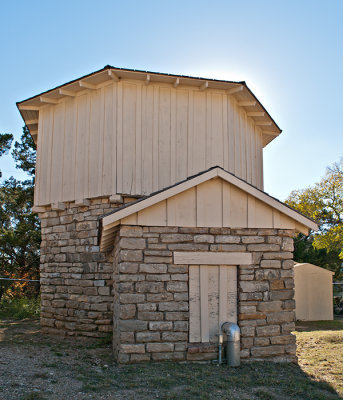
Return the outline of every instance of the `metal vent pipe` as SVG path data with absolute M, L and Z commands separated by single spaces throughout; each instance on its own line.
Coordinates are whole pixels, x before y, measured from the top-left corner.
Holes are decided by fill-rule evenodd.
M 232 367 L 236 367 L 240 366 L 240 329 L 238 325 L 234 323 L 230 322 L 224 322 L 221 327 L 222 332 L 227 335 L 227 341 L 226 352 L 227 364 Z

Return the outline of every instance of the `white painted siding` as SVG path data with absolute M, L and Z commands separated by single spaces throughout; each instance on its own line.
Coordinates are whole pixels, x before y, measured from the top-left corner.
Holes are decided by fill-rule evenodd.
M 220 90 L 209 89 L 204 91 L 186 86 L 176 88 L 160 83 L 147 85 L 135 80 L 124 80 L 117 83 L 111 82 L 96 90 L 86 91 L 57 105 L 43 107 L 40 112 L 37 159 L 37 185 L 35 195 L 35 205 L 43 205 L 59 201 L 67 201 L 115 194 L 142 195 L 161 189 L 215 165 L 220 166 L 259 188 L 263 189 L 262 152 L 262 133 L 236 104 L 235 100 Z

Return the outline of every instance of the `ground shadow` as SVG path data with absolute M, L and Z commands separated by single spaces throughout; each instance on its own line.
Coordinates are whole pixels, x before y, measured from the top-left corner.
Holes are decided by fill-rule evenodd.
M 303 332 L 319 331 L 330 330 L 332 331 L 337 330 L 343 330 L 343 319 L 340 318 L 335 320 L 321 321 L 297 321 L 296 324 L 296 331 Z

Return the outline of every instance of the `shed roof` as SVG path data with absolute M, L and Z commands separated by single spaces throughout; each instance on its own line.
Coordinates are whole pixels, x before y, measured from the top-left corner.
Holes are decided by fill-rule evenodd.
M 295 263 L 294 268 L 308 267 L 320 270 L 321 272 L 329 274 L 334 275 L 335 273 L 325 268 L 309 263 Z
M 263 222 L 248 222 L 248 215 L 251 210 L 258 212 L 258 204 L 266 205 L 268 208 L 294 221 L 293 225 L 295 230 L 307 234 L 309 229 L 318 230 L 317 224 L 312 220 L 271 196 L 225 170 L 220 167 L 216 166 L 169 187 L 121 207 L 102 217 L 100 229 L 100 246 L 102 250 L 107 250 L 111 248 L 113 244 L 116 226 L 123 222 L 126 223 L 132 215 L 141 213 L 145 210 L 151 208 L 150 220 L 145 218 L 144 220 L 150 222 L 149 225 L 154 225 L 154 217 L 152 217 L 154 212 L 160 212 L 156 206 L 169 199 L 177 197 L 195 187 L 199 187 L 205 183 L 217 178 L 221 179 L 229 185 L 237 189 L 241 193 L 247 194 L 246 199 L 238 196 L 234 207 L 240 207 L 239 203 L 243 198 L 246 208 L 246 222 L 247 226 L 243 226 L 240 222 L 225 222 L 222 217 L 222 226 L 227 226 L 233 228 L 242 228 L 246 227 L 257 228 L 267 228 L 282 227 L 282 224 L 276 225 L 273 212 L 271 222 L 266 224 Z M 205 202 L 206 206 L 199 212 L 206 212 L 206 207 L 211 209 L 211 198 L 216 195 L 207 188 L 207 195 L 208 199 Z M 190 226 L 180 217 L 176 226 Z M 165 222 L 163 226 L 175 226 L 175 217 L 172 222 Z M 257 206 L 254 205 L 249 207 L 249 198 L 258 202 Z M 217 226 L 213 221 L 213 225 L 203 225 L 196 220 L 195 226 Z M 222 197 L 222 207 L 226 207 L 224 197 Z M 263 212 L 263 207 L 259 206 L 259 210 Z M 139 221 L 133 224 L 140 225 Z M 288 229 L 287 223 L 283 225 Z
M 118 68 L 108 65 L 103 68 L 90 74 L 81 77 L 34 96 L 22 101 L 17 102 L 17 106 L 25 123 L 28 127 L 32 136 L 36 139 L 38 132 L 38 117 L 40 108 L 47 105 L 56 104 L 62 102 L 64 98 L 77 96 L 86 90 L 92 90 L 100 88 L 104 85 L 108 84 L 108 81 L 118 81 L 124 79 L 132 79 L 139 80 L 148 84 L 156 82 L 168 84 L 174 87 L 188 86 L 192 86 L 200 90 L 213 89 L 218 89 L 225 90 L 228 95 L 232 95 L 236 100 L 238 105 L 244 108 L 250 118 L 262 129 L 263 135 L 263 145 L 265 146 L 282 132 L 282 131 L 261 103 L 252 92 L 244 81 L 239 82 L 169 74 L 131 69 Z

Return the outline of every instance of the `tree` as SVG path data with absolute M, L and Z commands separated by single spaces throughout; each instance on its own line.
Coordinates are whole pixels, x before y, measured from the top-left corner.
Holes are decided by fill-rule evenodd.
M 317 183 L 312 187 L 305 189 L 292 191 L 286 202 L 289 205 L 300 212 L 316 221 L 319 225 L 319 232 L 311 232 L 309 236 L 299 235 L 295 242 L 295 258 L 298 261 L 312 262 L 336 272 L 336 278 L 341 279 L 343 274 L 342 268 L 343 252 L 343 157 L 340 161 L 327 168 L 325 176 Z
M 39 258 L 40 236 L 40 223 L 37 215 L 32 213 L 34 185 L 36 147 L 26 126 L 24 127 L 22 136 L 20 141 L 15 142 L 12 155 L 16 163 L 16 167 L 24 171 L 29 175 L 29 179 L 22 181 L 17 180 L 12 177 L 1 184 L 0 188 L 0 276 L 14 278 L 39 279 Z M 4 134 L 0 135 L 0 143 L 4 143 L 8 152 L 10 150 L 13 138 L 12 135 Z M 31 290 L 33 285 L 17 284 L 17 288 L 26 293 Z M 4 155 L 5 151 L 4 150 L 0 155 Z

